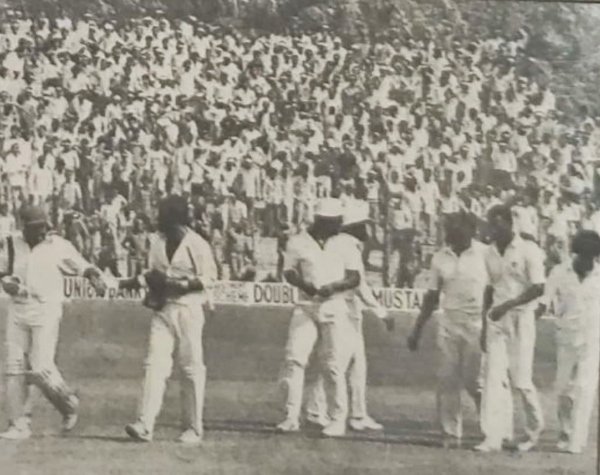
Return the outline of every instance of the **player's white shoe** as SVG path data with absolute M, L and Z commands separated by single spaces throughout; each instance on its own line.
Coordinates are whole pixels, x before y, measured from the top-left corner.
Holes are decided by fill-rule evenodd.
M 349 424 L 351 430 L 360 432 L 365 431 L 381 431 L 384 429 L 383 425 L 379 423 L 372 418 L 368 416 L 360 419 L 350 419 Z
M 63 416 L 62 425 L 62 431 L 63 433 L 67 433 L 73 430 L 78 421 L 78 415 L 77 413 L 73 413 L 68 415 Z
M 136 423 L 130 424 L 125 427 L 125 430 L 128 436 L 137 441 L 142 442 L 148 442 L 152 441 L 152 434 L 147 430 L 145 426 L 141 421 L 137 421 Z
M 332 421 L 325 415 L 321 414 L 317 415 L 313 414 L 307 414 L 306 419 L 307 422 L 314 425 L 319 426 L 322 428 L 326 427 Z
M 346 431 L 346 421 L 342 419 L 343 420 L 337 420 L 332 422 L 323 429 L 322 435 L 326 437 L 341 437 L 345 435 Z
M 0 434 L 0 439 L 9 440 L 26 440 L 30 438 L 32 433 L 30 427 L 28 426 L 19 427 L 15 425 L 11 425 L 7 431 Z
M 200 445 L 202 442 L 202 436 L 197 433 L 194 429 L 188 429 L 181 434 L 178 438 L 177 441 L 180 443 L 188 445 Z
M 298 432 L 300 429 L 299 421 L 290 418 L 286 418 L 286 419 L 276 426 L 276 431 L 282 433 L 291 433 Z
M 62 425 L 62 432 L 66 433 L 70 432 L 74 428 L 78 421 L 78 416 L 77 409 L 78 411 L 80 401 L 78 395 L 72 395 L 71 398 L 72 412 L 63 416 Z
M 477 445 L 473 448 L 474 451 L 483 453 L 498 452 L 502 450 L 502 444 L 492 443 L 491 441 L 485 440 L 483 442 Z
M 517 444 L 516 449 L 517 447 L 517 451 L 522 452 L 528 452 L 534 449 L 537 446 L 538 440 L 529 438 Z
M 562 452 L 567 452 L 569 449 L 569 442 L 566 440 L 559 440 L 556 446 L 557 450 L 558 450 Z

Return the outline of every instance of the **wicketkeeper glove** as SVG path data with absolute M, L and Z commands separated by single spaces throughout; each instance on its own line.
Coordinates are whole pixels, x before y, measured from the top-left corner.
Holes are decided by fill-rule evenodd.
M 189 280 L 185 279 L 181 279 L 169 278 L 166 281 L 166 288 L 169 294 L 184 294 L 190 290 Z
M 145 274 L 145 279 L 149 289 L 151 292 L 162 293 L 166 292 L 167 286 L 167 277 L 165 273 L 155 269 L 153 269 Z

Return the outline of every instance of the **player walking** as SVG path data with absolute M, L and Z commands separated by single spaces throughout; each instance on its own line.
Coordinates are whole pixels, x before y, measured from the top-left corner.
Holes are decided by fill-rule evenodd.
M 36 385 L 63 417 L 63 431 L 70 431 L 76 424 L 79 399 L 67 385 L 55 364 L 55 354 L 63 308 L 63 275 L 83 275 L 91 281 L 98 294 L 102 295 L 106 287 L 99 270 L 87 262 L 68 241 L 55 234 L 48 234 L 48 221 L 42 207 L 27 207 L 22 211 L 23 238 L 14 237 L 14 250 L 9 267 L 12 274 L 2 279 L 3 290 L 11 296 L 6 327 L 6 392 L 10 427 L 0 438 L 17 440 L 31 437 L 30 421 L 25 407 L 29 401 L 30 383 Z
M 408 346 L 411 351 L 416 351 L 424 327 L 438 305 L 442 296 L 443 311 L 439 317 L 437 331 L 437 343 L 441 353 L 441 358 L 438 370 L 437 410 L 445 447 L 461 446 L 462 428 L 461 392 L 465 388 L 479 409 L 481 394 L 479 381 L 481 354 L 480 344 L 481 328 L 481 315 L 484 291 L 489 282 L 485 259 L 486 246 L 474 240 L 476 221 L 474 216 L 463 212 L 449 214 L 445 224 L 445 237 L 448 245 L 434 255 L 431 267 L 430 287 L 425 295 L 420 313 L 413 330 L 408 339 Z
M 159 233 L 152 237 L 149 253 L 149 271 L 139 277 L 120 281 L 120 288 L 148 287 L 148 292 L 144 304 L 154 310 L 150 332 L 148 353 L 145 365 L 145 377 L 138 421 L 125 427 L 127 434 L 135 440 L 146 442 L 152 441 L 155 421 L 160 411 L 167 380 L 171 374 L 174 354 L 182 372 L 183 431 L 178 440 L 187 444 L 200 444 L 204 430 L 202 423 L 206 369 L 204 363 L 202 340 L 204 321 L 203 305 L 207 294 L 216 278 L 217 272 L 212 252 L 208 243 L 188 227 L 188 210 L 186 200 L 179 196 L 171 195 L 159 203 L 158 224 Z
M 323 199 L 317 206 L 312 227 L 289 239 L 285 255 L 284 276 L 289 283 L 300 290 L 300 300 L 309 303 L 299 305 L 293 310 L 286 349 L 285 367 L 283 381 L 286 388 L 286 419 L 276 427 L 281 432 L 298 432 L 303 391 L 305 367 L 316 343 L 319 339 L 330 423 L 322 431 L 327 437 L 345 434 L 347 410 L 347 391 L 345 374 L 347 367 L 347 346 L 344 340 L 349 330 L 348 313 L 345 292 L 357 286 L 360 281 L 359 266 L 349 262 L 341 250 L 332 245 L 330 238 L 338 232 L 341 222 L 342 209 L 338 199 Z
M 536 332 L 533 302 L 543 294 L 545 280 L 544 257 L 539 247 L 533 242 L 522 238 L 513 231 L 511 207 L 496 205 L 487 213 L 492 242 L 486 253 L 486 263 L 491 283 L 486 289 L 484 297 L 482 341 L 487 349 L 481 413 L 481 426 L 486 439 L 474 449 L 483 452 L 500 450 L 504 440 L 513 438 L 513 403 L 511 387 L 517 390 L 521 397 L 526 418 L 526 439 L 517 445 L 518 451 L 529 451 L 536 445 L 544 425 L 542 412 L 537 391 L 532 381 L 532 375 Z
M 600 238 L 595 231 L 580 231 L 574 236 L 571 246 L 573 257 L 556 266 L 549 276 L 544 301 L 537 310 L 541 315 L 552 303 L 557 321 L 557 369 L 555 387 L 558 397 L 558 416 L 560 431 L 558 446 L 559 450 L 571 453 L 581 453 L 587 445 L 589 428 L 592 417 L 593 404 L 598 383 L 600 346 L 600 269 L 596 260 L 600 254 Z
M 368 415 L 366 399 L 367 373 L 367 363 L 363 330 L 363 310 L 369 309 L 379 318 L 385 320 L 388 330 L 393 329 L 393 321 L 388 315 L 385 309 L 379 304 L 367 282 L 365 268 L 362 259 L 362 252 L 364 244 L 368 239 L 367 226 L 369 222 L 369 208 L 367 203 L 355 202 L 344 208 L 341 232 L 330 239 L 330 245 L 340 250 L 346 256 L 346 260 L 359 269 L 360 277 L 360 285 L 348 292 L 347 300 L 353 339 L 348 342 L 349 364 L 350 410 L 349 425 L 351 429 L 356 431 L 375 430 L 383 430 L 383 426 Z

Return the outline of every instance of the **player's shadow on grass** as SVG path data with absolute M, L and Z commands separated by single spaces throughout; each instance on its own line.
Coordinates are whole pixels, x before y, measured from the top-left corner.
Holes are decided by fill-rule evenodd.
M 406 445 L 416 445 L 426 447 L 440 447 L 442 443 L 441 435 L 437 429 L 431 427 L 430 423 L 415 421 L 395 421 L 393 422 L 384 422 L 385 431 L 381 432 L 372 431 L 368 432 L 354 432 L 349 430 L 343 437 L 335 438 L 335 440 Z M 262 434 L 278 434 L 275 428 L 275 423 L 269 423 L 262 421 L 218 420 L 206 420 L 204 428 L 208 431 Z M 313 425 L 304 425 L 301 431 L 295 434 L 281 434 L 281 437 L 304 437 L 314 439 L 323 438 L 318 427 Z M 480 441 L 480 437 L 474 436 L 463 437 L 463 446 L 474 445 Z
M 84 440 L 91 440 L 107 442 L 140 444 L 139 442 L 125 435 L 123 436 L 105 435 L 107 436 L 101 435 L 74 435 L 73 438 Z

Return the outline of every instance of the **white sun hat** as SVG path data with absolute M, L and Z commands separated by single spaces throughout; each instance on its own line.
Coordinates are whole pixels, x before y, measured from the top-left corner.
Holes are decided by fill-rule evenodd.
M 333 198 L 323 198 L 317 202 L 315 209 L 315 215 L 320 217 L 329 218 L 341 217 L 343 213 L 343 208 L 340 200 Z
M 343 220 L 342 225 L 345 226 L 366 222 L 370 220 L 369 215 L 369 207 L 367 202 L 358 200 L 354 200 L 348 203 L 344 206 L 343 215 Z

